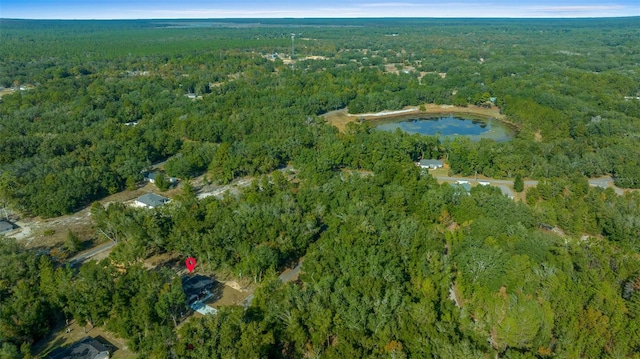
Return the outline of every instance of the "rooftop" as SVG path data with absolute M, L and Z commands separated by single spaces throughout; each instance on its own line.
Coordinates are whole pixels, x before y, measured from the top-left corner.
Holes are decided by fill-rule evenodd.
M 418 165 L 423 168 L 426 168 L 435 169 L 443 167 L 444 165 L 442 160 L 432 159 L 423 159 L 419 161 Z
M 58 349 L 51 353 L 47 358 L 50 359 L 109 359 L 109 350 L 101 343 L 91 337 L 86 337 L 81 340 L 64 349 Z
M 167 198 L 153 193 L 147 193 L 137 198 L 136 201 L 137 202 L 144 205 L 148 207 L 154 208 L 162 205 L 171 201 Z
M 208 277 L 201 275 L 193 275 L 191 276 L 186 276 L 182 277 L 182 282 L 183 290 L 187 295 L 200 293 L 204 290 L 210 290 L 214 283 L 214 280 Z
M 13 224 L 10 223 L 4 220 L 0 220 L 0 233 L 6 232 L 11 230 L 14 228 Z

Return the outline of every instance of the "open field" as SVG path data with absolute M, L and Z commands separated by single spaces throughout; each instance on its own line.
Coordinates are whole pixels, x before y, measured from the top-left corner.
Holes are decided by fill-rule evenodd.
M 124 339 L 120 338 L 98 326 L 92 327 L 88 324 L 84 327 L 74 321 L 70 321 L 68 326 L 64 323 L 53 329 L 49 336 L 45 338 L 33 346 L 32 352 L 39 357 L 44 358 L 55 349 L 69 346 L 87 336 L 91 337 L 106 345 L 110 350 L 112 354 L 109 358 L 116 359 L 124 359 L 137 358 L 136 354 L 129 349 Z
M 355 122 L 362 120 L 367 121 L 390 119 L 402 116 L 403 117 L 410 115 L 422 116 L 455 114 L 476 116 L 486 118 L 495 118 L 502 121 L 506 121 L 506 117 L 500 113 L 500 109 L 495 106 L 488 108 L 472 105 L 466 107 L 462 107 L 447 105 L 425 104 L 425 110 L 421 111 L 418 106 L 408 106 L 401 110 L 393 111 L 387 111 L 376 113 L 354 114 L 349 114 L 346 108 L 339 110 L 329 112 L 323 115 L 327 122 L 336 127 L 343 133 L 348 123 Z

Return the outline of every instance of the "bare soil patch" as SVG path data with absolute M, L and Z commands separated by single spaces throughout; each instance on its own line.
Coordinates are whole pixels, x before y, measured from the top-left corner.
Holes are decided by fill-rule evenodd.
M 9 218 L 19 227 L 6 236 L 14 238 L 20 242 L 24 243 L 27 248 L 37 248 L 50 249 L 61 245 L 67 237 L 69 231 L 79 237 L 82 243 L 83 248 L 88 248 L 96 245 L 95 229 L 90 212 L 91 204 L 75 213 L 58 217 L 44 219 L 40 217 L 30 217 L 14 214 Z M 161 194 L 166 197 L 170 197 L 180 191 L 179 187 L 165 192 L 160 192 L 155 185 L 147 183 L 133 190 L 125 190 L 109 196 L 98 201 L 100 203 L 104 205 L 119 202 L 125 203 L 134 199 L 146 193 L 152 192 Z
M 10 94 L 14 92 L 14 90 L 9 88 L 5 88 L 5 89 L 0 90 L 0 98 L 5 95 L 8 94 Z
M 534 137 L 536 142 L 540 142 L 542 141 L 542 137 L 541 132 L 539 129 L 538 131 L 536 131 L 534 135 L 536 137 Z
M 391 73 L 397 74 L 401 71 L 415 71 L 415 67 L 411 66 L 406 66 L 402 64 L 398 63 L 389 63 L 384 65 L 385 71 Z M 397 65 L 399 65 L 402 67 L 401 70 L 398 70 Z
M 87 336 L 93 337 L 100 342 L 106 344 L 112 354 L 109 358 L 118 359 L 128 359 L 137 357 L 127 346 L 125 340 L 116 336 L 100 327 L 92 327 L 88 324 L 83 328 L 82 324 L 78 325 L 75 321 L 71 321 L 67 327 L 64 322 L 54 329 L 50 335 L 34 345 L 31 351 L 39 357 L 45 357 L 55 349 L 69 346 Z
M 218 298 L 213 298 L 206 303 L 215 308 L 218 308 L 223 306 L 238 305 L 246 298 L 251 294 L 249 291 L 240 291 L 222 283 L 219 283 L 221 292 Z

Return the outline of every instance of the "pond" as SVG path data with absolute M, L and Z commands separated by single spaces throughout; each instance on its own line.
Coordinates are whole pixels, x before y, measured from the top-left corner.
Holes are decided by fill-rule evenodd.
M 515 130 L 507 124 L 495 119 L 464 118 L 451 115 L 447 116 L 427 117 L 416 118 L 415 115 L 411 117 L 398 118 L 376 122 L 375 127 L 381 130 L 391 132 L 399 129 L 410 134 L 417 134 L 433 136 L 438 136 L 452 139 L 459 136 L 464 136 L 474 141 L 478 141 L 483 138 L 495 140 L 497 142 L 503 142 L 508 141 L 515 136 Z

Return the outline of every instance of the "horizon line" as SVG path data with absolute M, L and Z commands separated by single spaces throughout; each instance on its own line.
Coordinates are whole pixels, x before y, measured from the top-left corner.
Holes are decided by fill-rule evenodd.
M 119 18 L 44 18 L 10 17 L 0 17 L 0 21 L 5 20 L 45 21 L 117 21 L 164 20 L 344 20 L 369 19 L 373 20 L 392 19 L 478 19 L 523 19 L 527 20 L 536 19 L 556 20 L 581 19 L 619 19 L 640 18 L 640 15 L 622 15 L 620 16 L 499 16 L 495 17 L 485 16 L 472 16 L 468 17 L 462 16 L 458 17 L 450 16 L 400 16 L 386 17 L 382 16 L 378 17 L 374 16 L 350 17 L 156 17 L 151 17 L 129 18 L 125 17 Z

